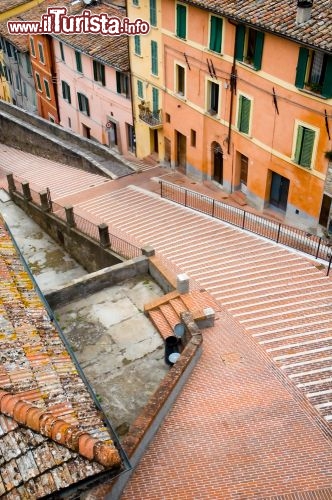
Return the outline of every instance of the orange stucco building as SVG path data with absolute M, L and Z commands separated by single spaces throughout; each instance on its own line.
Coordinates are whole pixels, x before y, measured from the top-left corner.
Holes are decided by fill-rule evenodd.
M 52 122 L 59 123 L 58 102 L 56 79 L 56 75 L 55 62 L 52 45 L 52 38 L 48 35 L 32 35 L 29 37 L 30 53 L 31 61 L 35 83 L 37 98 L 37 104 L 38 114 L 42 117 Z
M 217 6 L 214 2 L 195 0 L 188 3 L 162 0 L 163 55 L 165 72 L 164 125 L 165 160 L 178 169 L 201 179 L 212 179 L 230 192 L 241 190 L 250 202 L 259 209 L 270 207 L 286 217 L 288 221 L 308 228 L 316 226 L 319 221 L 325 226 L 328 222 L 332 196 L 325 192 L 328 163 L 325 152 L 331 150 L 332 118 L 332 66 L 331 15 L 326 1 L 308 2 L 261 2 L 246 2 L 239 6 L 231 1 L 226 1 Z

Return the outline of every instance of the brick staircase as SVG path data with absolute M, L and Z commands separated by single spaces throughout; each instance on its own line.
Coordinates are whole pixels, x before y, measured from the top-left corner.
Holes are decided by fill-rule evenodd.
M 115 229 L 119 229 L 139 245 L 148 244 L 154 247 L 158 255 L 181 271 L 186 273 L 197 287 L 206 289 L 218 303 L 225 307 L 281 370 L 306 396 L 327 421 L 332 423 L 332 332 L 332 319 L 330 313 L 330 306 L 332 294 L 332 281 L 308 259 L 279 245 L 171 203 L 137 187 L 132 186 L 90 201 L 81 205 L 84 210 L 94 216 L 100 217 Z M 160 310 L 155 315 L 164 335 L 171 335 L 175 318 L 170 315 L 170 324 Z
M 198 321 L 204 317 L 203 309 L 210 307 L 214 309 L 214 311 L 219 311 L 220 307 L 207 291 L 203 290 L 196 290 L 186 294 L 179 295 L 181 294 L 177 291 L 171 292 L 145 305 L 144 310 L 145 314 L 149 317 L 161 335 L 165 339 L 169 336 L 174 335 L 174 327 L 181 322 L 180 316 L 182 312 L 190 311 L 194 319 Z

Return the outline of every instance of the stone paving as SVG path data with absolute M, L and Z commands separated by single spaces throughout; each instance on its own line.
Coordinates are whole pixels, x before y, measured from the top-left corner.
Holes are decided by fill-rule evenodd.
M 147 275 L 121 283 L 55 309 L 56 317 L 84 372 L 97 395 L 103 409 L 120 437 L 127 433 L 129 426 L 138 415 L 169 369 L 164 361 L 164 342 L 156 329 L 143 313 L 144 304 L 163 294 L 162 290 Z

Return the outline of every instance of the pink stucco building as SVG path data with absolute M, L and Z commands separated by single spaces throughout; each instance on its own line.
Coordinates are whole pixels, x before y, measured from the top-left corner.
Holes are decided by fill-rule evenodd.
M 134 152 L 135 144 L 134 138 L 130 89 L 128 46 L 128 36 L 115 37 L 99 35 L 88 35 L 73 34 L 53 36 L 53 46 L 56 64 L 56 76 L 58 88 L 60 123 L 63 127 L 68 128 L 88 138 L 93 139 L 125 155 L 129 152 Z M 96 15 L 104 11 L 111 16 L 124 17 L 125 13 L 123 9 L 105 4 L 91 7 Z

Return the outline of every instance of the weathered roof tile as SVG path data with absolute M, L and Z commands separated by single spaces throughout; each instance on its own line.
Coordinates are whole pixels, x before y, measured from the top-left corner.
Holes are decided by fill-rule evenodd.
M 259 29 L 274 32 L 281 35 L 286 36 L 298 42 L 323 50 L 332 52 L 332 10 L 330 0 L 314 0 L 310 19 L 306 23 L 300 24 L 296 24 L 297 0 L 264 0 L 260 1 L 254 0 L 241 1 L 235 0 L 183 0 L 187 3 L 205 9 L 234 20 L 254 25 Z
M 0 267 L 2 274 L 7 276 L 5 280 L 0 280 L 0 432 L 0 493 L 7 500 L 14 498 L 34 499 L 53 493 L 59 488 L 67 488 L 78 480 L 83 480 L 108 468 L 115 471 L 121 466 L 120 456 L 100 413 L 94 404 L 56 329 L 41 306 L 41 302 L 31 284 L 0 218 Z M 17 287 L 18 280 L 21 284 L 27 278 L 27 288 Z M 18 272 L 21 280 L 15 279 Z

